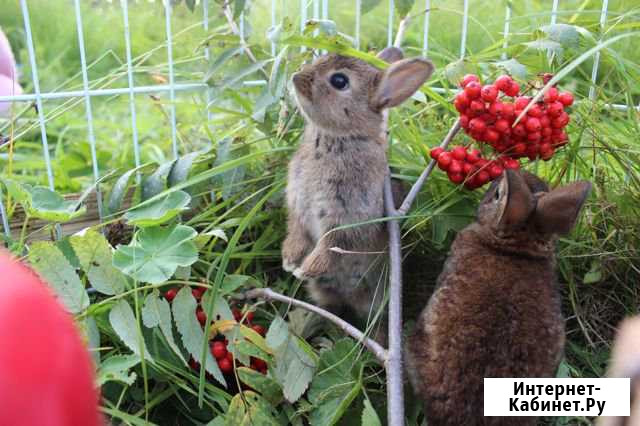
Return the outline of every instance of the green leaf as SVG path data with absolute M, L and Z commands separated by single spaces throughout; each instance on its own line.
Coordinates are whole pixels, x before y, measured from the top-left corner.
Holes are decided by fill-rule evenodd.
M 415 3 L 415 0 L 395 0 L 395 8 L 401 18 L 403 18 L 409 14 Z
M 545 33 L 549 40 L 559 43 L 562 46 L 566 48 L 578 48 L 580 43 L 580 34 L 578 31 L 576 26 L 566 24 L 558 23 L 556 24 L 551 24 L 541 27 L 540 30 Z
M 120 299 L 111 309 L 109 313 L 109 321 L 113 329 L 122 341 L 134 354 L 139 355 L 141 347 L 146 359 L 152 360 L 144 341 L 140 342 L 140 339 L 143 339 L 137 327 L 137 322 L 133 310 L 126 300 Z
M 172 351 L 182 360 L 185 365 L 187 364 L 180 350 L 175 342 L 172 329 L 171 314 L 171 310 L 169 304 L 166 299 L 160 297 L 158 290 L 154 290 L 153 292 L 147 295 L 141 312 L 144 325 L 148 328 L 159 327 L 167 342 Z
M 303 46 L 316 49 L 322 49 L 345 56 L 357 58 L 381 69 L 385 69 L 389 64 L 374 55 L 360 51 L 352 47 L 349 42 L 339 36 L 331 37 L 324 35 L 313 37 L 298 35 L 292 35 L 283 40 L 283 43 L 293 46 Z
M 271 378 L 250 368 L 245 367 L 241 367 L 236 369 L 240 380 L 262 395 L 266 400 L 275 406 L 277 406 L 283 400 L 282 390 L 279 384 Z
M 170 172 L 167 178 L 167 182 L 169 187 L 171 187 L 179 183 L 186 181 L 192 167 L 194 161 L 200 154 L 200 152 L 193 152 L 180 157 L 174 162 Z
M 80 236 L 78 235 L 70 237 L 70 242 L 78 259 L 92 286 L 99 292 L 108 295 L 113 295 L 122 293 L 125 289 L 126 285 L 126 277 L 112 265 L 112 248 L 104 236 L 94 230 L 89 230 Z
M 378 4 L 380 4 L 381 0 L 362 0 L 361 3 L 361 14 L 363 15 L 374 9 Z
M 190 195 L 184 191 L 180 191 L 170 192 L 165 196 L 136 208 L 129 210 L 123 217 L 131 224 L 142 227 L 154 226 L 162 224 L 172 219 L 185 209 L 191 200 Z
M 174 164 L 175 160 L 172 160 L 161 165 L 156 169 L 157 170 L 144 180 L 142 186 L 141 199 L 144 201 L 160 193 L 166 189 L 167 178 Z
M 32 244 L 29 254 L 29 261 L 33 267 L 43 279 L 47 283 L 50 285 L 65 307 L 72 313 L 78 313 L 89 307 L 89 299 L 85 288 L 74 269 L 60 250 L 51 243 L 47 242 L 36 242 Z
M 351 339 L 345 338 L 336 343 L 333 349 L 322 352 L 320 356 L 319 368 L 321 372 L 314 378 L 308 394 L 309 401 L 315 406 L 310 415 L 310 423 L 315 426 L 333 425 L 342 417 L 351 403 L 361 391 L 362 385 L 360 378 L 355 374 L 358 366 L 356 359 L 359 352 L 354 343 Z
M 309 35 L 318 29 L 322 34 L 332 37 L 338 34 L 336 22 L 332 20 L 326 20 L 318 19 L 307 22 L 303 34 Z
M 214 59 L 205 75 L 204 80 L 207 84 L 211 85 L 214 83 L 213 78 L 216 72 L 228 61 L 235 56 L 243 52 L 243 47 L 242 46 L 238 47 L 234 47 L 224 51 L 218 56 Z
M 377 413 L 373 407 L 369 399 L 365 397 L 364 404 L 364 408 L 362 414 L 362 426 L 381 426 L 381 422 Z
M 266 426 L 272 425 L 277 426 L 281 425 L 275 408 L 265 399 L 258 394 L 252 391 L 244 391 L 235 395 L 230 404 L 226 419 L 226 426 L 251 426 L 255 425 Z
M 535 40 L 535 41 L 523 43 L 527 47 L 532 49 L 544 51 L 551 51 L 557 55 L 561 55 L 564 50 L 561 44 L 551 40 Z
M 527 71 L 526 66 L 522 64 L 513 58 L 508 60 L 494 62 L 493 65 L 498 68 L 504 70 L 509 74 L 514 77 L 521 80 L 526 80 L 528 75 Z
M 273 369 L 274 376 L 283 388 L 283 392 L 286 399 L 292 404 L 299 399 L 306 390 L 313 376 L 316 366 L 316 362 L 314 358 L 303 349 L 297 337 L 290 333 L 287 323 L 280 317 L 276 317 L 272 322 L 269 328 L 266 338 L 266 342 L 269 347 L 273 349 L 276 366 Z
M 97 374 L 97 383 L 99 387 L 110 381 L 120 382 L 131 386 L 135 381 L 137 375 L 133 372 L 129 373 L 129 370 L 137 365 L 140 361 L 140 357 L 137 355 L 114 355 L 105 360 L 98 369 Z
M 126 246 L 119 246 L 113 256 L 113 265 L 126 274 L 137 280 L 154 284 L 162 283 L 173 276 L 178 266 L 189 266 L 197 260 L 197 250 L 193 240 L 197 233 L 193 228 L 183 225 L 175 225 L 167 227 L 158 226 L 141 229 L 134 237 L 131 243 Z
M 224 280 L 219 290 L 221 294 L 227 294 L 232 293 L 245 284 L 250 281 L 254 281 L 252 277 L 243 275 L 228 274 L 230 275 L 225 276 Z
M 203 362 L 201 355 L 202 344 L 205 336 L 201 326 L 197 319 L 195 314 L 197 303 L 191 292 L 190 287 L 183 287 L 177 294 L 172 303 L 172 312 L 184 347 L 198 363 L 204 366 L 206 371 L 213 375 L 215 379 L 226 387 L 226 382 L 216 362 L 211 355 L 210 351 L 206 351 L 205 362 Z
M 224 200 L 227 200 L 240 190 L 240 184 L 244 178 L 245 172 L 245 167 L 242 165 L 222 173 L 218 176 L 216 181 L 222 186 L 222 196 Z M 237 155 L 237 151 L 232 154 L 231 148 L 232 140 L 231 138 L 224 138 L 219 141 L 217 149 L 217 156 L 214 165 L 218 166 L 230 161 L 233 157 Z
M 186 0 L 185 3 L 188 9 L 192 12 L 196 11 L 195 10 L 196 0 Z
M 246 2 L 246 0 L 234 0 L 233 3 L 233 14 L 234 20 L 235 20 L 239 19 L 241 15 L 245 8 Z
M 593 284 L 597 283 L 601 281 L 603 277 L 602 264 L 598 261 L 593 260 L 591 264 L 590 269 L 583 277 L 583 284 Z
M 53 222 L 65 222 L 80 216 L 86 212 L 86 207 L 78 208 L 78 203 L 73 200 L 66 200 L 59 194 L 45 187 L 20 183 L 9 179 L 2 179 L 5 185 L 9 194 L 17 200 L 23 207 L 29 216 Z
M 135 173 L 140 172 L 145 168 L 150 167 L 149 163 L 130 170 L 129 170 L 119 177 L 113 187 L 110 194 L 108 204 L 108 208 L 109 212 L 114 213 L 120 210 L 122 206 L 122 203 L 129 187 L 131 180 Z
M 95 365 L 98 366 L 100 365 L 100 354 L 99 350 L 100 346 L 100 334 L 95 318 L 92 316 L 88 316 L 83 320 L 78 322 L 84 333 L 86 337 L 87 347 L 93 359 Z

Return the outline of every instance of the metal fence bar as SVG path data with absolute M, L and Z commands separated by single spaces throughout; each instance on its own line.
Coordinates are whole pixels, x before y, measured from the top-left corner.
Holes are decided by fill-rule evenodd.
M 172 147 L 174 159 L 178 159 L 178 151 L 176 129 L 176 108 L 175 101 L 174 78 L 174 70 L 172 44 L 171 11 L 172 13 L 171 1 L 167 0 L 165 3 L 165 24 L 166 28 L 167 50 L 169 73 L 169 85 L 170 89 L 169 92 L 170 104 L 169 106 L 170 112 Z
M 595 99 L 595 87 L 597 79 L 599 65 L 600 59 L 600 51 L 598 50 L 595 54 L 591 77 L 591 81 L 592 83 L 589 89 L 588 97 L 591 101 Z M 603 0 L 600 18 L 600 27 L 601 33 L 604 28 L 606 23 L 608 5 L 608 0 Z
M 25 0 L 20 0 L 21 9 L 23 14 L 23 18 L 27 42 L 28 53 L 31 69 L 38 116 L 40 127 L 43 150 L 49 187 L 53 192 L 54 188 L 54 181 L 47 137 L 44 113 L 40 89 L 38 73 L 31 28 L 28 7 Z
M 0 190 L 0 215 L 2 220 L 3 230 L 5 234 L 5 235 L 10 237 L 11 235 L 10 229 L 7 217 L 4 205 L 4 201 L 2 199 L 2 190 Z
M 209 18 L 208 13 L 209 11 L 208 0 L 203 0 L 203 27 L 206 33 L 208 33 L 209 25 Z M 211 101 L 211 88 L 207 87 L 205 90 L 206 94 L 206 104 L 207 106 L 206 110 L 207 114 L 207 124 L 212 120 L 212 113 L 209 107 Z M 205 58 L 208 64 L 210 58 L 210 48 L 207 43 L 204 50 Z
M 552 24 L 556 24 L 557 20 L 558 0 L 553 0 L 551 14 L 551 19 L 550 23 Z
M 129 100 L 131 116 L 132 134 L 134 149 L 134 159 L 136 168 L 140 166 L 140 150 L 139 146 L 137 124 L 135 102 L 133 73 L 132 64 L 131 47 L 130 32 L 128 14 L 128 0 L 121 0 L 121 4 L 123 12 L 124 28 L 125 44 L 127 67 L 128 84 Z M 141 178 L 140 174 L 136 174 L 137 183 L 140 183 Z
M 271 0 L 271 28 L 274 28 L 276 25 L 276 0 Z M 274 56 L 276 55 L 276 44 L 274 40 L 271 40 L 271 55 Z
M 80 0 L 74 0 L 76 20 L 76 24 L 78 36 L 78 43 L 80 52 L 80 56 L 84 95 L 88 134 L 94 179 L 96 187 L 97 203 L 98 214 L 101 221 L 103 216 L 102 205 L 102 199 L 100 189 L 98 183 L 100 176 L 96 151 L 96 145 L 93 120 L 92 106 L 89 91 L 89 83 L 83 29 L 82 18 L 80 6 Z
M 427 57 L 429 45 L 428 43 L 429 29 L 429 20 L 430 16 L 431 0 L 425 0 L 425 12 L 424 16 L 423 37 L 423 48 L 422 53 L 423 57 Z
M 324 20 L 328 20 L 329 18 L 329 7 L 328 0 L 322 0 L 322 19 Z
M 387 30 L 388 36 L 387 45 L 388 47 L 393 45 L 393 32 L 394 10 L 394 0 L 389 0 L 388 11 L 388 21 Z
M 356 0 L 355 23 L 355 47 L 356 49 L 360 49 L 360 40 L 361 20 L 361 10 L 362 6 L 361 1 L 363 0 Z
M 464 58 L 466 50 L 467 29 L 468 25 L 468 6 L 469 8 L 468 0 L 464 0 L 463 7 L 463 16 L 461 36 L 460 55 L 460 59 Z
M 508 0 L 506 5 L 505 14 L 504 28 L 503 33 L 504 38 L 503 47 L 503 51 L 501 55 L 502 60 L 507 60 L 507 55 L 508 41 L 510 30 L 510 22 L 511 18 L 512 10 L 511 2 Z
M 306 23 L 307 19 L 307 0 L 300 0 L 300 33 L 302 34 L 305 28 Z M 301 49 L 301 53 L 306 51 L 306 47 L 305 46 L 301 46 L 300 51 Z

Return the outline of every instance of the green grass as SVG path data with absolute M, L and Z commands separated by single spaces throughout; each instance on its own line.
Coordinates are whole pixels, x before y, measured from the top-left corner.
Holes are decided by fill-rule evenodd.
M 615 327 L 621 318 L 638 312 L 640 265 L 640 157 L 638 112 L 607 109 L 604 104 L 640 105 L 640 56 L 637 33 L 602 48 L 595 102 L 587 101 L 593 58 L 580 63 L 560 81 L 560 87 L 572 91 L 581 102 L 573 108 L 569 132 L 570 144 L 550 161 L 524 165 L 555 185 L 583 178 L 595 185 L 581 221 L 571 235 L 559 242 L 558 263 L 567 327 L 566 366 L 571 377 L 603 376 Z M 187 223 L 199 230 L 221 229 L 234 238 L 230 247 L 216 240 L 202 247 L 190 283 L 206 276 L 218 287 L 224 273 L 247 274 L 260 283 L 304 298 L 304 292 L 280 270 L 279 247 L 285 233 L 282 191 L 263 200 L 266 193 L 284 184 L 286 164 L 299 139 L 302 124 L 288 94 L 262 112 L 256 107 L 263 88 L 237 85 L 222 87 L 250 65 L 246 57 L 241 55 L 223 64 L 214 74 L 212 118 L 208 123 L 204 93 L 179 93 L 176 102 L 181 153 L 214 146 L 182 186 L 206 202 Z M 552 57 L 523 44 L 544 37 L 538 28 L 550 22 L 550 1 L 515 1 L 507 55 L 525 65 L 529 78 L 546 71 L 557 73 L 573 64 L 579 56 L 602 40 L 640 30 L 640 8 L 634 0 L 611 1 L 604 31 L 599 31 L 600 1 L 562 1 L 557 21 L 579 26 L 591 33 Z M 459 190 L 450 184 L 443 173 L 436 171 L 427 183 L 403 228 L 407 256 L 405 276 L 407 291 L 419 292 L 424 304 L 455 232 L 471 220 L 480 193 Z M 488 8 L 485 1 L 472 0 L 465 61 L 459 61 L 460 31 L 462 2 L 431 1 L 429 56 L 438 68 L 427 86 L 454 89 L 457 76 L 475 71 L 489 78 L 500 73 L 495 64 L 502 56 L 504 3 Z M 154 422 L 167 415 L 185 422 L 207 417 L 191 413 L 200 387 L 207 384 L 205 403 L 215 412 L 221 409 L 211 386 L 196 375 L 168 363 L 150 367 L 150 373 L 176 381 L 169 388 L 157 384 L 145 392 L 141 378 L 131 387 L 109 383 L 104 390 L 108 414 L 134 424 L 148 413 Z M 439 144 L 455 118 L 450 109 L 451 91 L 436 97 L 426 88 L 427 101 L 410 103 L 391 114 L 392 143 L 389 158 L 397 176 L 412 182 L 426 165 L 429 148 Z M 42 90 L 70 90 L 81 88 L 74 13 L 68 1 L 29 2 Z M 62 192 L 78 192 L 92 182 L 84 103 L 81 98 L 63 102 L 44 102 L 57 189 Z M 95 87 L 126 87 L 122 18 L 118 2 L 84 2 L 83 13 L 90 79 Z M 151 84 L 168 75 L 161 4 L 141 2 L 130 5 L 132 40 L 136 85 Z M 133 168 L 132 132 L 127 96 L 93 99 L 100 172 Z M 2 175 L 12 174 L 29 183 L 46 183 L 36 112 L 28 108 L 14 121 L 0 120 L 0 133 L 17 135 L 12 153 L 6 145 L 0 152 Z M 199 9 L 194 15 L 182 3 L 174 8 L 174 51 L 177 81 L 200 82 L 209 67 L 203 56 L 202 43 L 205 38 Z M 172 157 L 166 93 L 155 99 L 142 94 L 135 98 L 143 162 L 164 163 Z M 21 82 L 30 91 L 31 83 L 20 10 L 14 1 L 0 0 L 0 26 L 8 34 L 23 68 Z M 246 26 L 249 46 L 260 60 L 271 59 L 266 35 L 270 2 L 261 0 L 252 3 Z M 387 2 L 383 1 L 362 18 L 362 50 L 376 50 L 386 44 Z M 212 2 L 210 32 L 213 59 L 238 43 L 230 36 L 217 2 Z M 355 6 L 348 2 L 331 2 L 330 14 L 340 32 L 353 36 Z M 406 34 L 405 49 L 409 56 L 422 53 L 422 17 L 416 17 Z M 287 51 L 275 76 L 292 73 L 305 58 L 293 46 Z M 103 316 L 96 314 L 100 330 L 111 345 L 103 354 L 127 353 L 127 349 L 118 343 Z M 299 24 L 299 2 L 279 2 L 278 18 L 284 10 L 296 29 Z M 235 159 L 240 167 L 225 174 L 209 173 L 211 164 L 222 165 Z M 379 379 L 366 382 L 370 398 L 384 397 Z M 259 311 L 267 319 L 283 307 L 262 306 Z M 303 415 L 309 408 L 302 404 L 282 408 Z M 96 301 L 95 311 L 105 313 L 110 304 Z M 225 154 L 219 142 L 231 141 L 230 153 Z M 335 339 L 340 334 L 327 329 L 320 334 Z M 471 142 L 466 136 L 459 134 L 454 144 Z M 249 80 L 264 78 L 258 72 L 246 75 Z M 419 14 L 421 1 L 411 12 Z M 273 61 L 264 65 L 270 73 Z

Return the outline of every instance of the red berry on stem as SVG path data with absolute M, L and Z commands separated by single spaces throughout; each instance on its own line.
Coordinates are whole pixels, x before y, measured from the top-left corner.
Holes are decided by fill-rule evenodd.
M 471 100 L 469 98 L 465 92 L 466 91 L 462 91 L 457 94 L 455 98 L 455 102 L 458 102 L 461 106 L 465 107 L 465 108 L 469 106 Z
M 232 364 L 233 362 L 233 354 L 229 351 L 227 351 L 226 357 Z
M 514 81 L 511 84 L 504 92 L 507 96 L 514 97 L 518 95 L 520 90 L 519 84 Z
M 566 106 L 570 106 L 573 104 L 574 100 L 573 96 L 571 93 L 567 92 L 563 92 L 558 95 L 558 101 L 563 104 L 562 105 Z
M 264 327 L 256 324 L 256 325 L 251 326 L 253 327 L 251 328 L 259 334 L 263 336 L 266 334 L 266 331 Z
M 498 177 L 503 173 L 503 169 L 500 165 L 496 164 L 494 164 L 490 167 L 489 168 L 489 174 L 492 180 L 497 178 Z
M 168 302 L 172 302 L 172 300 L 176 297 L 177 293 L 177 289 L 173 288 L 166 291 L 164 296 Z
M 435 160 L 437 160 L 438 156 L 443 152 L 444 152 L 444 149 L 440 147 L 434 147 L 436 148 L 432 148 L 430 152 L 430 157 Z
M 461 114 L 459 120 L 460 120 L 460 124 L 463 129 L 467 129 L 469 124 L 470 119 L 469 118 L 467 115 L 463 114 Z
M 488 128 L 484 133 L 483 137 L 488 143 L 493 144 L 497 142 L 500 138 L 500 133 L 499 133 L 495 130 L 491 128 Z
M 541 128 L 542 127 L 539 119 L 534 117 L 528 117 L 525 124 L 526 128 L 529 132 L 538 132 Z
M 458 160 L 452 160 L 447 170 L 450 173 L 455 174 L 462 173 L 463 168 L 462 167 L 462 162 Z
M 439 168 L 442 170 L 447 170 L 452 160 L 452 157 L 450 153 L 445 151 L 446 152 L 443 152 L 439 155 L 437 160 Z
M 205 325 L 206 321 L 206 315 L 200 306 L 196 310 L 196 316 L 198 320 L 201 325 Z
M 468 163 L 473 164 L 477 162 L 481 159 L 481 154 L 479 150 L 477 149 L 472 149 L 467 155 L 466 160 Z
M 506 75 L 502 75 L 495 80 L 494 85 L 501 91 L 506 93 L 506 90 L 510 87 L 513 82 L 512 78 L 511 77 Z
M 453 173 L 450 171 L 448 171 L 447 174 L 449 179 L 452 183 L 459 184 L 463 182 L 464 180 L 464 175 L 461 173 Z
M 221 341 L 218 341 L 214 342 L 211 348 L 211 352 L 213 356 L 217 359 L 221 359 L 226 357 L 227 355 L 227 349 L 225 344 Z
M 469 108 L 470 110 L 477 115 L 482 114 L 485 110 L 485 106 L 483 102 L 479 100 L 474 100 L 470 102 Z
M 521 122 L 520 121 L 512 130 L 513 134 L 519 137 L 525 137 L 527 133 L 527 131 L 525 125 Z
M 460 86 L 460 87 L 465 88 L 467 84 L 468 84 L 473 81 L 474 82 L 479 82 L 479 78 L 476 75 L 472 74 L 466 74 L 461 81 Z
M 518 169 L 520 168 L 520 164 L 517 160 L 509 158 L 504 161 L 503 165 L 505 169 L 511 169 L 513 170 Z
M 465 86 L 464 91 L 470 100 L 473 100 L 479 98 L 481 93 L 481 86 L 478 82 L 474 82 L 472 81 Z
M 507 102 L 503 102 L 502 107 L 502 116 L 506 118 L 511 118 L 515 117 L 515 107 L 513 103 Z
M 486 125 L 484 121 L 478 118 L 474 118 L 470 120 L 469 125 L 469 130 L 481 134 L 486 130 Z
M 537 105 L 533 105 L 528 111 L 527 114 L 531 117 L 539 118 L 543 116 L 544 113 L 541 107 Z
M 509 123 L 506 119 L 501 119 L 496 121 L 495 126 L 495 130 L 499 132 L 500 133 L 510 133 L 510 129 L 511 127 Z
M 530 142 L 539 142 L 542 137 L 541 133 L 539 132 L 532 132 L 527 134 L 527 140 Z
M 491 102 L 495 101 L 498 95 L 498 89 L 493 85 L 484 85 L 481 90 L 481 99 L 487 102 Z
M 246 315 L 246 321 L 250 323 L 251 322 L 253 321 L 255 315 L 253 311 L 248 311 Z
M 232 311 L 232 313 L 234 317 L 235 321 L 239 322 L 241 320 L 242 316 L 242 312 L 237 308 L 233 308 Z
M 556 101 L 548 105 L 546 109 L 549 116 L 552 117 L 556 117 L 560 115 L 564 110 L 564 107 L 562 103 L 558 101 Z
M 529 96 L 520 96 L 515 99 L 514 104 L 515 108 L 521 110 L 523 110 L 530 103 L 531 99 Z
M 456 147 L 451 150 L 451 154 L 454 159 L 460 161 L 464 161 L 467 155 L 466 149 L 461 146 L 457 146 L 459 147 Z
M 558 99 L 559 93 L 559 92 L 555 87 L 551 87 L 545 93 L 543 98 L 546 103 L 550 103 L 554 102 Z
M 223 358 L 223 359 L 218 360 L 218 365 L 220 369 L 223 373 L 228 374 L 232 372 L 233 370 L 233 364 L 227 358 Z
M 200 301 L 203 295 L 206 290 L 206 288 L 200 287 L 196 287 L 192 289 L 192 294 L 197 301 Z
M 499 101 L 495 101 L 490 104 L 489 111 L 490 114 L 496 117 L 501 116 L 503 113 L 503 103 Z

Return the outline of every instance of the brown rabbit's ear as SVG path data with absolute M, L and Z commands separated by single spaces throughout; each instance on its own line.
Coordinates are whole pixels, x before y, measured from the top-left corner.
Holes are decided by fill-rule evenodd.
M 425 59 L 417 58 L 399 60 L 394 63 L 383 72 L 372 99 L 372 107 L 379 110 L 396 106 L 403 102 L 415 93 L 431 74 L 434 68 L 431 62 Z
M 538 230 L 543 233 L 550 234 L 568 234 L 574 225 L 591 188 L 591 183 L 586 181 L 580 181 L 553 190 L 541 197 L 538 201 L 536 211 L 534 217 L 534 222 Z
M 535 200 L 523 176 L 518 172 L 511 170 L 507 170 L 500 181 L 498 188 L 498 207 L 499 211 L 496 216 L 497 220 L 496 226 L 500 229 L 517 228 L 525 223 L 535 208 Z
M 377 54 L 378 58 L 383 60 L 388 63 L 393 63 L 403 59 L 404 55 L 402 50 L 400 48 L 392 46 L 387 47 Z

